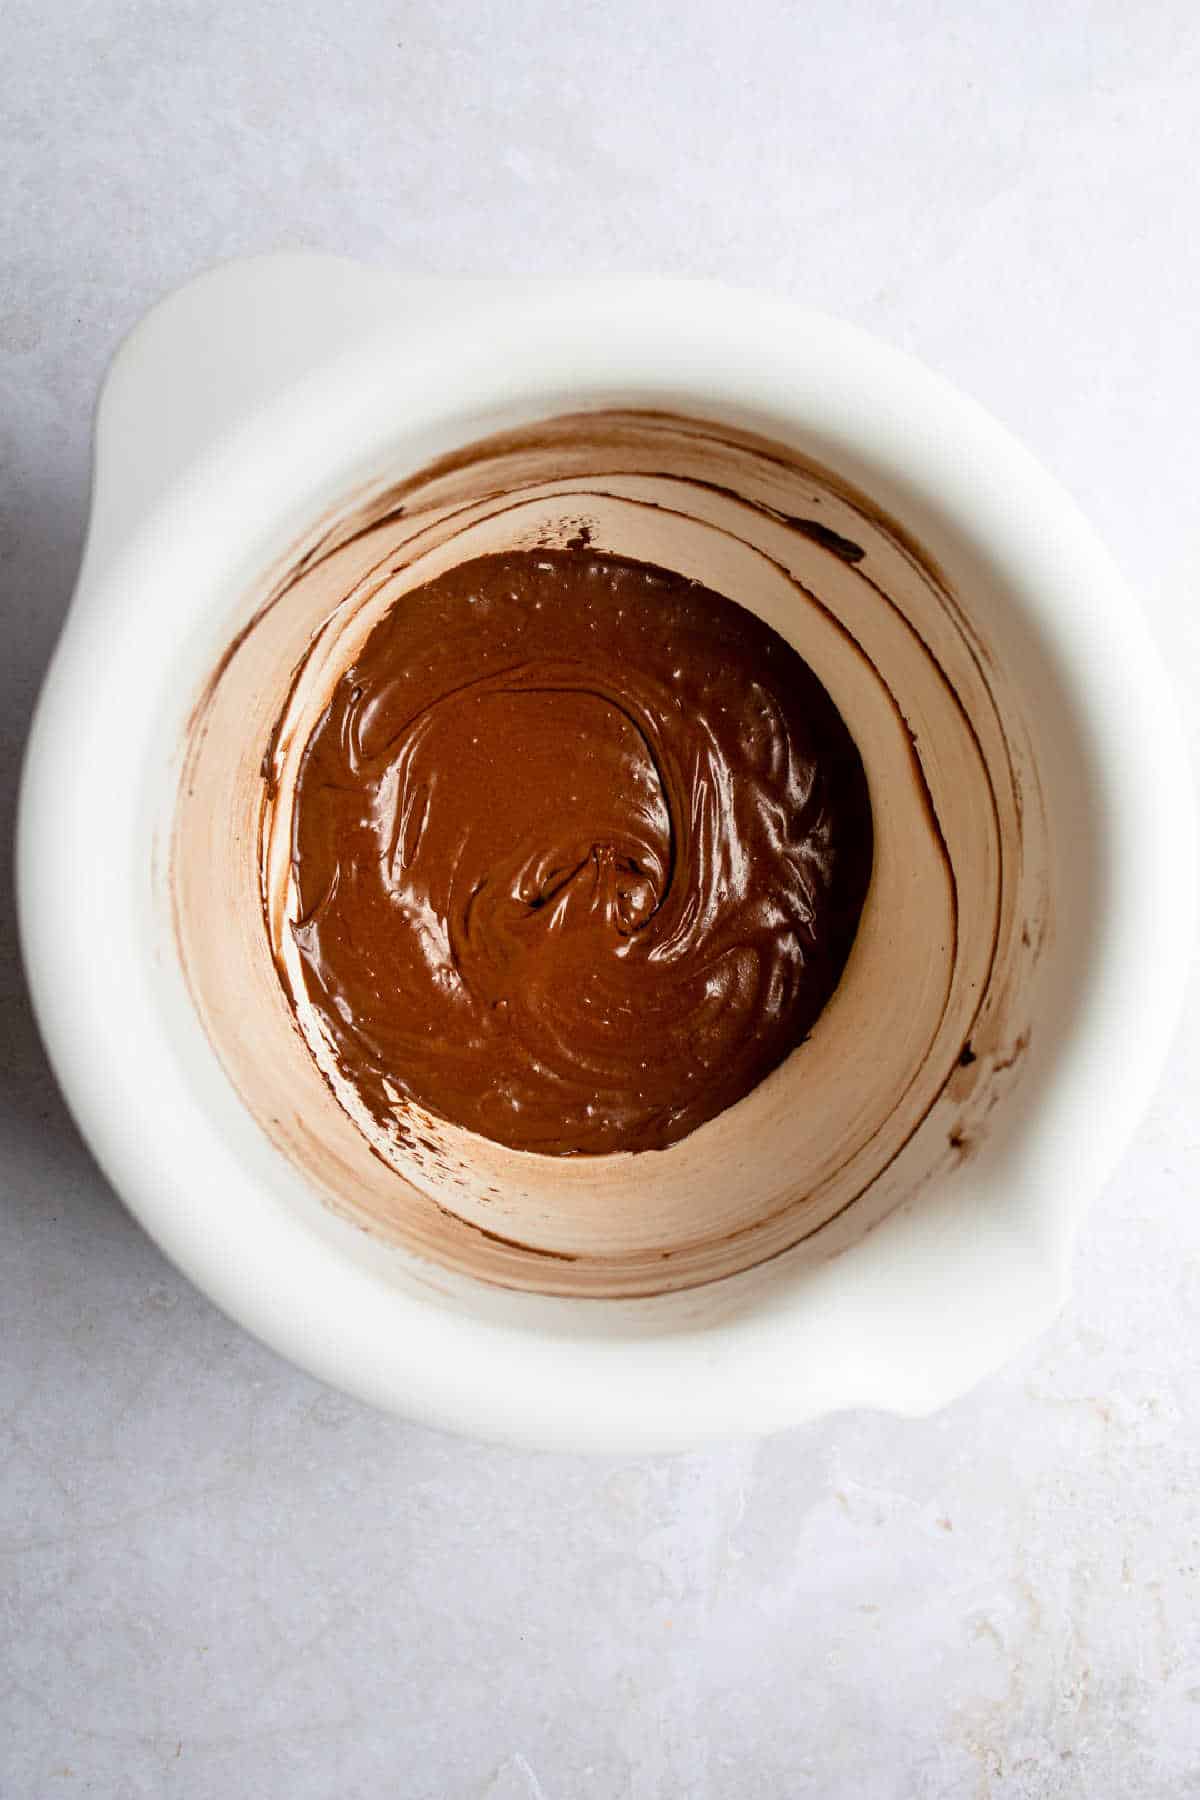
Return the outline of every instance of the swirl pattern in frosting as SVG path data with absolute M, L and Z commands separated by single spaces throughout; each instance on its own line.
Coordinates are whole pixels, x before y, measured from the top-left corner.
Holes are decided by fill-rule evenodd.
M 797 651 L 759 617 L 701 584 L 661 568 L 591 549 L 584 540 L 572 548 L 517 550 L 464 562 L 403 597 L 374 628 L 340 678 L 302 753 L 292 818 L 293 935 L 308 992 L 344 1077 L 383 1124 L 406 1100 L 508 1147 L 561 1155 L 665 1148 L 736 1102 L 802 1043 L 837 983 L 854 938 L 872 866 L 872 822 L 865 773 L 853 740 L 828 693 Z

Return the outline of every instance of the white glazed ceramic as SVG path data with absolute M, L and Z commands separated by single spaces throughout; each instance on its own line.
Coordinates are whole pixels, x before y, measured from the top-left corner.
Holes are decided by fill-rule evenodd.
M 996 424 L 922 368 L 849 327 L 760 296 L 689 283 L 415 283 L 324 258 L 278 257 L 231 265 L 199 279 L 158 307 L 122 347 L 99 404 L 92 520 L 76 596 L 39 708 L 27 759 L 20 820 L 19 908 L 30 982 L 48 1048 L 77 1119 L 117 1189 L 170 1257 L 234 1317 L 298 1363 L 376 1404 L 446 1427 L 543 1446 L 638 1449 L 765 1432 L 853 1404 L 922 1413 L 960 1392 L 1047 1324 L 1064 1297 L 1073 1229 L 1143 1110 L 1166 1047 L 1193 925 L 1192 799 L 1169 691 L 1126 587 L 1070 500 Z M 987 594 L 998 652 L 1025 698 L 1061 859 L 1055 944 L 1042 975 L 1054 1024 L 1036 1037 L 1026 1077 L 997 1104 L 984 1145 L 825 1260 L 787 1252 L 729 1279 L 638 1300 L 581 1299 L 454 1280 L 358 1230 L 322 1203 L 243 1105 L 202 1028 L 180 967 L 166 866 L 186 719 L 258 580 L 328 506 L 387 471 L 404 474 L 507 423 L 625 403 L 742 422 L 803 450 L 899 519 L 959 589 Z

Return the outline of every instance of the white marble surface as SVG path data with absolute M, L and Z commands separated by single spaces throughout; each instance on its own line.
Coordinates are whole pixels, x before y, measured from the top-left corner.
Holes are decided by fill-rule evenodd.
M 794 1797 L 1169 1800 L 1200 1791 L 1200 1009 L 1194 981 L 1177 1051 L 1152 1113 L 1093 1214 L 1077 1255 L 1075 1302 L 1048 1338 L 973 1396 L 925 1424 L 853 1415 L 759 1446 L 676 1460 L 581 1462 L 458 1443 L 378 1417 L 294 1372 L 226 1322 L 175 1275 L 117 1205 L 76 1137 L 45 1068 L 22 994 L 6 886 L 0 932 L 0 1797 L 199 1800 L 790 1800 Z M 217 257 L 281 245 L 338 249 L 413 272 L 679 271 L 770 285 L 853 317 L 939 365 L 1027 438 L 1090 510 L 1142 593 L 1195 731 L 1200 682 L 1199 14 L 1193 0 L 910 0 L 438 4 L 8 0 L 0 21 L 0 839 L 7 860 L 14 778 L 33 696 L 69 593 L 87 495 L 89 409 L 116 339 L 162 291 Z

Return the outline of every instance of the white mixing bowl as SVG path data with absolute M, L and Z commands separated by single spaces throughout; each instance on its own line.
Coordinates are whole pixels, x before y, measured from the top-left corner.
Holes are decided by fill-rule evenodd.
M 1166 1048 L 1193 928 L 1192 797 L 1170 693 L 1127 588 L 1069 499 L 995 423 L 925 370 L 853 329 L 760 295 L 676 282 L 416 283 L 324 258 L 277 257 L 230 265 L 195 281 L 155 310 L 120 350 L 99 405 L 92 521 L 77 592 L 39 707 L 26 763 L 19 829 L 19 905 L 28 972 L 46 1043 L 75 1115 L 114 1185 L 169 1256 L 230 1314 L 299 1364 L 381 1406 L 450 1428 L 549 1447 L 659 1449 L 769 1431 L 851 1404 L 923 1412 L 961 1391 L 1043 1327 L 1063 1300 L 1073 1229 L 1143 1110 Z M 266 732 L 316 621 L 298 610 L 246 680 L 245 631 L 274 575 L 327 522 L 439 461 L 568 416 L 695 433 L 751 463 L 770 445 L 829 518 L 883 521 L 855 572 L 810 533 L 800 577 L 831 610 L 871 604 L 859 578 L 911 584 L 910 635 L 950 670 L 984 763 L 1007 759 L 984 818 L 916 684 L 906 712 L 948 835 L 980 843 L 1000 950 L 955 976 L 953 1019 L 921 1063 L 937 1076 L 896 1145 L 864 1126 L 855 1182 L 790 1192 L 785 1177 L 811 1149 L 821 1119 L 836 1115 L 845 1082 L 814 1086 L 812 1071 L 873 1057 L 869 1022 L 903 888 L 904 846 L 882 748 L 866 758 L 883 852 L 852 964 L 812 1043 L 737 1107 L 656 1159 L 522 1159 L 463 1144 L 459 1196 L 370 1160 L 289 1023 L 254 906 L 259 850 L 244 767 L 257 769 Z M 752 511 L 749 473 L 666 541 L 640 489 L 593 509 L 602 542 L 705 569 L 706 545 Z M 582 503 L 564 474 L 538 530 L 564 529 Z M 487 1167 L 503 1228 L 486 1233 L 470 1178 Z M 782 541 L 759 539 L 738 567 L 776 567 Z M 767 579 L 734 595 L 776 619 Z M 498 541 L 484 506 L 477 545 Z

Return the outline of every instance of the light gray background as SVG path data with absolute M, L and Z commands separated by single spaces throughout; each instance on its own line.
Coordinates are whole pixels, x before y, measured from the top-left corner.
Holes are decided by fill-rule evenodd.
M 6 891 L 0 915 L 0 1796 L 306 1800 L 792 1800 L 792 1796 L 1163 1799 L 1200 1792 L 1200 1012 L 1196 996 L 1153 1112 L 1092 1215 L 1076 1259 L 1077 1296 L 1056 1330 L 1000 1377 L 931 1422 L 847 1416 L 769 1443 L 676 1460 L 572 1461 L 457 1442 L 378 1417 L 295 1372 L 230 1325 L 178 1278 L 120 1209 L 77 1138 L 46 1069 L 23 994 Z M 32 700 L 69 595 L 87 501 L 90 408 L 118 337 L 167 289 L 216 258 L 277 246 L 334 248 L 414 273 L 676 271 L 764 284 L 853 318 L 920 353 L 1008 421 L 1076 493 L 1124 563 L 1176 673 L 1194 744 L 1200 679 L 1200 232 L 1200 14 L 1193 0 L 640 3 L 424 5 L 7 0 L 0 17 L 0 846 L 7 866 L 14 784 Z

